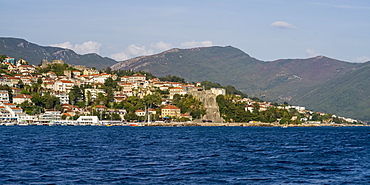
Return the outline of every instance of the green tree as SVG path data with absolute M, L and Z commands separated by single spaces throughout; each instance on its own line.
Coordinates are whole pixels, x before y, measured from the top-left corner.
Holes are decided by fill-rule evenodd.
M 27 90 L 23 90 L 19 93 L 21 94 L 30 95 L 31 93 Z
M 80 87 L 76 85 L 72 86 L 72 88 L 69 93 L 69 100 L 72 105 L 72 102 L 76 103 L 77 102 L 81 100 L 83 100 L 83 93 Z
M 105 80 L 104 85 L 106 87 L 116 88 L 117 86 L 117 82 L 115 81 L 110 77 L 109 77 Z

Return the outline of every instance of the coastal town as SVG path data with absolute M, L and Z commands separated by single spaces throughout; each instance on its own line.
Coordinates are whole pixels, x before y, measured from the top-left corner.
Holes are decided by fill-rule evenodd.
M 362 124 L 361 121 L 329 114 L 310 111 L 304 107 L 285 104 L 279 104 L 241 96 L 237 94 L 228 94 L 225 88 L 205 88 L 201 82 L 193 83 L 179 82 L 168 80 L 162 80 L 156 77 L 150 77 L 145 73 L 128 71 L 123 75 L 107 70 L 99 70 L 79 65 L 69 65 L 60 60 L 42 60 L 40 66 L 29 65 L 27 61 L 5 56 L 1 64 L 2 70 L 0 78 L 0 117 L 1 125 L 64 125 L 73 126 L 77 125 L 134 126 L 196 125 L 223 126 L 244 126 L 269 123 L 270 125 L 289 124 L 301 125 L 356 124 Z M 224 108 L 219 107 L 219 97 L 238 105 L 242 105 L 242 114 L 250 115 L 250 119 L 237 119 L 227 115 Z M 59 67 L 63 70 L 57 72 L 50 69 Z M 185 106 L 185 99 L 193 103 Z M 242 121 L 244 124 L 234 124 Z

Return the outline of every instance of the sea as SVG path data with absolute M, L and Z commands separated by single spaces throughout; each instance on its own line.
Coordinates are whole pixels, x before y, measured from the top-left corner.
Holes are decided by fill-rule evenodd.
M 370 127 L 311 127 L 307 128 L 295 127 L 284 128 L 276 127 L 125 127 L 63 126 L 1 126 L 0 131 L 0 184 L 370 184 Z

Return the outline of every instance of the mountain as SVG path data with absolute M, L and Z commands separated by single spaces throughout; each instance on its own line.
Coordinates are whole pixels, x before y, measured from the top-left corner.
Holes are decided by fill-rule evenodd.
M 52 47 L 40 46 L 36 44 L 31 43 L 23 39 L 13 38 L 6 38 L 0 37 L 0 54 L 6 55 L 17 59 L 22 58 L 30 63 L 35 65 L 40 64 L 42 59 L 46 59 L 50 61 L 53 59 L 62 60 L 66 63 L 76 65 L 84 65 L 88 67 L 96 67 L 97 69 L 101 69 L 109 67 L 118 62 L 114 60 L 106 57 L 102 57 L 96 54 L 88 54 L 82 55 L 76 54 L 73 50 L 56 47 Z
M 176 75 L 184 78 L 190 82 L 195 82 L 207 80 L 225 85 L 232 85 L 253 97 L 258 97 L 268 101 L 279 102 L 287 102 L 291 104 L 305 106 L 314 110 L 319 110 L 326 112 L 364 120 L 370 120 L 367 115 L 370 115 L 369 104 L 370 95 L 366 94 L 370 89 L 370 84 L 368 83 L 370 71 L 369 62 L 365 64 L 351 63 L 337 60 L 322 56 L 305 59 L 284 59 L 266 62 L 254 58 L 236 48 L 229 46 L 223 47 L 215 46 L 211 47 L 184 49 L 172 49 L 156 55 L 138 57 L 117 63 L 110 67 L 114 70 L 122 69 L 127 70 L 131 69 L 147 71 L 156 76 Z M 360 84 L 362 85 L 352 86 L 355 84 Z

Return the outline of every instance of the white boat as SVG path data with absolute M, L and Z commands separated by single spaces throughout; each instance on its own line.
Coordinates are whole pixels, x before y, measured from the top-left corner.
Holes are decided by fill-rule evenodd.
M 14 126 L 17 125 L 13 122 L 7 122 L 3 125 L 8 126 Z
M 17 124 L 20 126 L 26 126 L 30 125 L 26 122 L 21 122 Z

